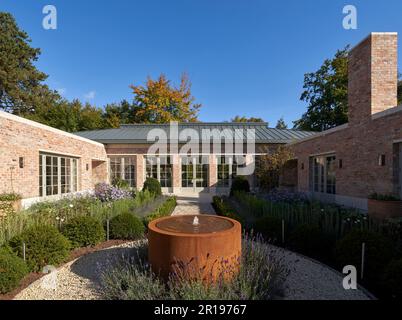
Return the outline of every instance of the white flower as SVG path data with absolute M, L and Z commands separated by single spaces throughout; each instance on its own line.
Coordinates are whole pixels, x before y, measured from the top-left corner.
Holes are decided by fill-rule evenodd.
M 69 207 L 72 208 L 75 206 L 72 204 L 70 204 Z
M 56 220 L 59 220 L 61 218 L 57 217 L 56 216 Z

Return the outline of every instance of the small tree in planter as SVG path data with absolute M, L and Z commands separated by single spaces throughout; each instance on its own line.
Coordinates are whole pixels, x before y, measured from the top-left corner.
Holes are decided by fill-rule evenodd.
M 13 213 L 21 210 L 21 199 L 22 199 L 21 195 L 14 193 L 11 193 L 7 194 L 0 194 L 0 217 L 3 217 Z
M 398 197 L 391 195 L 385 195 L 374 193 L 369 196 L 368 203 L 368 214 L 374 218 L 381 219 L 393 218 L 397 218 L 402 217 L 402 200 Z

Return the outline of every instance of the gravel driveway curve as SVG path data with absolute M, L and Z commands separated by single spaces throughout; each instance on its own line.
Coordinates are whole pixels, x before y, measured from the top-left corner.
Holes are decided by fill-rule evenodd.
M 83 256 L 60 267 L 56 270 L 57 279 L 55 288 L 48 288 L 49 283 L 52 284 L 55 274 L 51 273 L 34 282 L 28 287 L 15 296 L 14 300 L 92 300 L 101 299 L 101 295 L 99 291 L 99 277 L 98 270 L 115 259 L 125 255 L 131 255 L 134 249 L 141 244 L 137 241 L 105 249 Z M 274 256 L 279 259 L 290 269 L 290 273 L 284 284 L 284 295 L 283 299 L 288 300 L 368 300 L 373 298 L 363 290 L 344 290 L 342 284 L 342 274 L 320 263 L 287 250 L 271 246 L 272 250 Z

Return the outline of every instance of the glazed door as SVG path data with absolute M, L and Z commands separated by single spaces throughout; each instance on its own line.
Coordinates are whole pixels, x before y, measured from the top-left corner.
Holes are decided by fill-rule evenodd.
M 203 161 L 201 156 L 194 156 L 190 157 L 181 157 L 181 185 L 182 189 L 186 191 L 199 192 L 208 187 L 208 171 L 209 167 L 207 162 Z

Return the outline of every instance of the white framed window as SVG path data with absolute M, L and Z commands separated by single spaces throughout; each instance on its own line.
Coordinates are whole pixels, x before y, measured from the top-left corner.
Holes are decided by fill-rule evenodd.
M 314 192 L 324 193 L 331 194 L 336 194 L 336 172 L 335 168 L 336 160 L 336 155 L 327 155 L 325 156 L 321 156 L 313 157 L 312 162 L 312 175 L 313 183 L 312 187 Z
M 145 174 L 147 178 L 153 178 L 158 180 L 163 188 L 172 187 L 172 173 L 173 167 L 172 162 L 170 156 L 145 156 Z
M 227 156 L 221 155 L 223 156 L 218 156 L 217 161 L 217 186 L 223 188 L 228 188 L 231 186 L 232 180 L 236 177 L 237 173 L 237 168 L 240 166 L 237 164 L 241 161 L 238 161 L 238 157 L 245 157 L 243 156 Z
M 109 170 L 110 180 L 112 183 L 117 180 L 123 180 L 128 182 L 130 187 L 135 188 L 136 186 L 136 157 L 130 156 L 109 156 Z
M 76 158 L 66 156 L 41 153 L 39 155 L 39 196 L 44 196 L 59 195 L 77 191 L 78 189 L 78 159 Z

